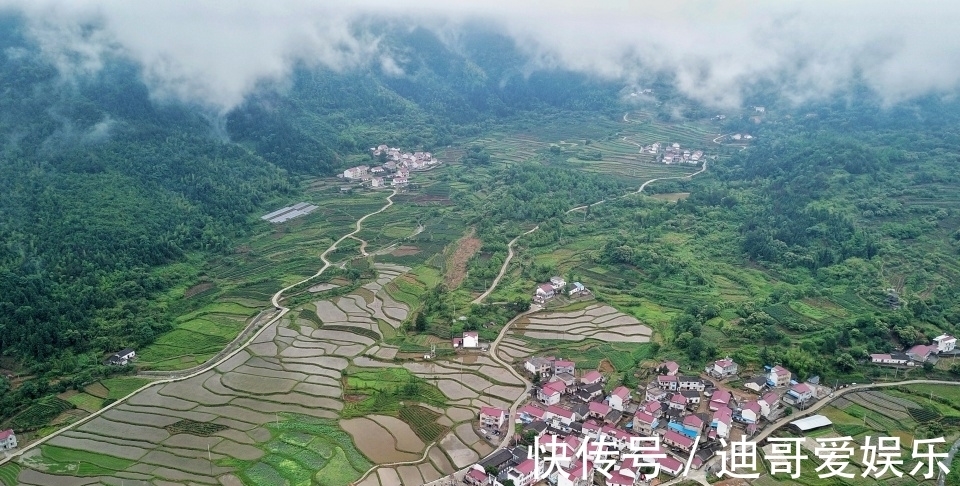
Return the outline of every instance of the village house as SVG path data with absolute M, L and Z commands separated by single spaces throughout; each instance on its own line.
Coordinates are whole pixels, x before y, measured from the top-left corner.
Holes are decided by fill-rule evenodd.
M 658 402 L 666 400 L 667 396 L 667 390 L 660 388 L 656 382 L 652 382 L 647 385 L 645 392 L 644 401 L 647 402 Z
M 687 402 L 686 398 L 680 393 L 675 393 L 669 398 L 668 405 L 670 409 L 680 410 L 684 410 L 686 408 Z
M 526 404 L 518 410 L 518 421 L 527 423 L 544 420 L 546 410 L 537 406 L 533 403 Z
M 603 395 L 603 386 L 602 382 L 598 382 L 589 385 L 583 386 L 577 391 L 576 395 L 581 401 L 588 402 L 600 397 Z
M 603 380 L 603 375 L 599 371 L 595 370 L 589 370 L 581 377 L 580 382 L 583 385 L 591 385 L 597 383 L 601 383 Z
M 452 345 L 454 349 L 474 349 L 479 348 L 479 334 L 475 331 L 468 332 L 464 332 L 461 337 L 452 338 Z
M 540 302 L 553 298 L 555 294 L 555 290 L 550 283 L 543 283 L 537 287 L 534 299 Z
M 400 176 L 398 175 L 392 179 L 391 184 L 393 187 L 406 185 L 409 181 L 406 177 Z
M 361 179 L 368 174 L 369 167 L 365 165 L 360 165 L 362 166 L 353 167 L 345 170 L 342 174 L 343 178 L 350 179 Z
M 578 282 L 571 283 L 571 287 L 568 292 L 568 296 L 574 296 L 583 294 L 588 292 L 582 283 Z
M 561 426 L 567 428 L 575 421 L 577 420 L 577 414 L 571 410 L 557 405 L 551 405 L 547 407 L 543 420 L 549 423 L 552 423 L 556 426 Z
M 679 392 L 680 395 L 683 396 L 688 406 L 692 405 L 696 405 L 700 403 L 701 399 L 700 393 L 694 390 L 684 390 Z
M 610 407 L 621 412 L 624 412 L 624 407 L 631 397 L 630 390 L 624 386 L 620 386 L 613 390 L 606 400 L 606 401 Z
M 524 368 L 533 375 L 539 375 L 541 379 L 549 377 L 553 371 L 553 363 L 556 359 L 552 357 L 531 357 L 526 360 L 524 364 Z
M 467 474 L 464 478 L 464 482 L 471 485 L 477 486 L 484 485 L 488 484 L 488 477 L 486 473 L 478 468 L 480 466 L 475 465 Z
M 751 424 L 755 424 L 759 419 L 761 411 L 761 408 L 758 401 L 750 401 L 744 404 L 741 410 L 740 416 L 742 420 L 746 423 Z
M 716 378 L 721 379 L 738 374 L 738 364 L 728 357 L 723 359 L 715 361 L 705 369 L 706 373 Z
M 573 361 L 563 360 L 555 360 L 553 363 L 553 370 L 554 374 L 559 374 L 564 373 L 572 375 L 575 371 L 575 364 Z
M 135 350 L 131 348 L 126 348 L 110 356 L 107 360 L 107 364 L 117 366 L 124 366 L 128 364 L 136 358 Z
M 809 385 L 805 383 L 801 383 L 792 386 L 783 398 L 785 402 L 795 405 L 800 405 L 804 404 L 815 396 L 814 389 Z
M 678 449 L 685 452 L 689 452 L 694 443 L 694 440 L 677 432 L 671 430 L 666 432 L 663 436 L 663 443 L 668 446 Z
M 527 460 L 512 468 L 507 471 L 507 479 L 512 480 L 515 486 L 529 486 L 535 483 L 541 472 L 539 463 L 532 458 Z
M 507 419 L 507 412 L 502 409 L 494 407 L 489 407 L 483 406 L 480 410 L 479 418 L 481 427 L 487 427 L 500 428 Z
M 937 345 L 915 345 L 904 352 L 911 359 L 919 363 L 925 363 L 931 356 L 936 354 L 937 350 Z
M 943 334 L 933 339 L 933 340 L 937 347 L 937 352 L 939 353 L 952 352 L 956 347 L 956 343 L 957 341 L 955 337 L 945 334 Z
M 744 388 L 753 391 L 760 394 L 767 385 L 767 375 L 762 375 L 751 379 L 744 382 Z
M 659 375 L 657 378 L 657 386 L 665 390 L 674 391 L 678 389 L 679 380 L 677 376 L 673 375 Z
M 672 376 L 676 376 L 678 373 L 680 368 L 679 364 L 674 361 L 666 361 L 657 366 L 657 370 L 661 375 Z
M 679 476 L 684 468 L 684 464 L 680 461 L 670 456 L 660 458 L 656 460 L 660 470 L 675 477 Z
M 608 405 L 604 403 L 595 401 L 588 403 L 588 409 L 587 418 L 594 418 L 600 420 L 604 420 L 607 415 L 611 412 L 612 408 Z
M 540 388 L 537 395 L 539 400 L 546 405 L 554 405 L 559 403 L 562 394 L 566 392 L 566 386 L 563 382 L 555 381 L 547 384 Z
M 17 439 L 14 433 L 13 429 L 8 429 L 0 432 L 0 451 L 13 449 L 18 446 Z
M 380 188 L 385 186 L 384 179 L 383 177 L 373 177 L 371 180 L 371 187 L 374 188 Z
M 728 438 L 732 423 L 733 411 L 728 408 L 722 408 L 713 413 L 711 427 L 715 432 L 717 438 Z
M 382 174 L 386 172 L 386 171 L 383 167 L 377 166 L 379 167 L 373 167 L 368 170 L 372 174 Z
M 654 428 L 655 430 L 659 424 L 658 418 L 644 411 L 637 411 L 633 419 L 633 429 L 635 433 L 638 433 L 645 437 L 652 436 Z
M 731 391 L 720 389 L 713 393 L 709 405 L 709 409 L 714 412 L 723 408 L 728 408 L 732 395 Z
M 770 391 L 757 401 L 761 408 L 760 412 L 763 417 L 769 419 L 779 409 L 780 397 L 776 392 Z
M 777 365 L 771 369 L 767 376 L 767 384 L 771 387 L 783 387 L 789 385 L 791 380 L 791 372 L 782 366 Z
M 678 380 L 678 390 L 689 390 L 704 391 L 706 385 L 703 380 L 696 376 L 680 376 Z
M 914 366 L 910 358 L 905 353 L 895 352 L 890 353 L 870 354 L 872 364 L 879 364 L 903 366 L 905 365 L 910 366 Z
M 663 403 L 659 401 L 655 401 L 653 402 L 649 402 L 644 405 L 642 409 L 645 412 L 655 417 L 659 418 L 663 413 Z
M 621 451 L 628 446 L 633 435 L 621 429 L 608 425 L 601 426 L 600 439 L 613 444 L 615 448 Z
M 550 284 L 555 292 L 559 292 L 566 286 L 566 282 L 563 278 L 558 276 L 555 276 L 550 278 Z

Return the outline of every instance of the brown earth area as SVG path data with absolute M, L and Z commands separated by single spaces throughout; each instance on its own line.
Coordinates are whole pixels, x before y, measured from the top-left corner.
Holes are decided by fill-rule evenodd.
M 616 371 L 615 367 L 613 367 L 611 363 L 607 359 L 603 359 L 599 365 L 599 371 L 602 373 L 612 373 Z
M 189 298 L 210 289 L 214 287 L 215 284 L 211 282 L 206 282 L 195 285 L 184 292 L 184 298 Z
M 399 257 L 413 255 L 419 253 L 420 249 L 415 246 L 411 246 L 405 245 L 401 246 L 390 253 L 393 256 Z
M 466 235 L 457 241 L 457 246 L 455 250 L 448 260 L 445 282 L 446 288 L 452 290 L 458 288 L 466 276 L 466 265 L 469 260 L 480 248 L 482 244 L 481 240 L 475 237 L 475 228 L 470 228 Z

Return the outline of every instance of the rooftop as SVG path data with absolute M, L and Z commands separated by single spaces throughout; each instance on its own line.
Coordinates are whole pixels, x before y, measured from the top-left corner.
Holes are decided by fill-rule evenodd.
M 791 426 L 795 427 L 801 431 L 806 431 L 827 426 L 832 425 L 832 421 L 828 418 L 822 415 L 814 415 L 791 422 L 790 423 Z

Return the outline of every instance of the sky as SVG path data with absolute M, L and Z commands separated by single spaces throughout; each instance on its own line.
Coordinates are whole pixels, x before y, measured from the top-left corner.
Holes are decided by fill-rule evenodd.
M 459 24 L 479 21 L 514 38 L 529 57 L 528 70 L 544 67 L 561 67 L 631 84 L 653 72 L 673 75 L 681 93 L 713 107 L 741 106 L 745 93 L 758 84 L 775 85 L 785 100 L 799 102 L 842 94 L 857 79 L 864 81 L 889 104 L 925 94 L 952 95 L 960 86 L 960 38 L 953 30 L 960 20 L 960 2 L 861 0 L 725 0 L 594 0 L 366 0 L 332 1 L 168 0 L 151 2 L 124 0 L 0 0 L 0 10 L 19 12 L 28 20 L 28 35 L 40 45 L 44 56 L 66 77 L 97 73 L 108 56 L 125 56 L 142 64 L 144 80 L 155 98 L 201 103 L 226 112 L 264 84 L 282 84 L 295 65 L 322 66 L 338 70 L 361 69 L 374 63 L 403 75 L 378 37 L 357 27 L 357 21 L 375 15 L 432 30 L 454 43 Z

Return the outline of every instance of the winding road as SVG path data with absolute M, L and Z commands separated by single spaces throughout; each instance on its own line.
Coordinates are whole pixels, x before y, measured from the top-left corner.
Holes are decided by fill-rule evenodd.
M 151 382 L 99 410 L 60 429 L 12 453 L 7 453 L 0 461 L 1 465 L 44 443 L 97 417 L 121 404 L 134 395 L 156 385 L 181 381 L 192 378 L 208 371 L 228 360 L 246 348 L 256 340 L 264 330 L 281 319 L 290 309 L 279 304 L 284 292 L 319 276 L 333 264 L 326 258 L 328 254 L 336 249 L 337 245 L 347 238 L 352 237 L 361 230 L 362 222 L 371 216 L 382 212 L 394 204 L 392 199 L 398 191 L 394 190 L 387 198 L 387 203 L 378 210 L 370 213 L 357 220 L 354 231 L 343 236 L 319 256 L 325 265 L 314 275 L 282 289 L 272 296 L 271 302 L 276 312 L 271 319 L 248 338 L 245 343 L 218 359 L 214 358 L 194 371 L 181 374 L 185 371 L 174 372 L 179 374 L 172 377 Z M 259 319 L 253 319 L 240 335 L 246 333 L 256 325 Z

